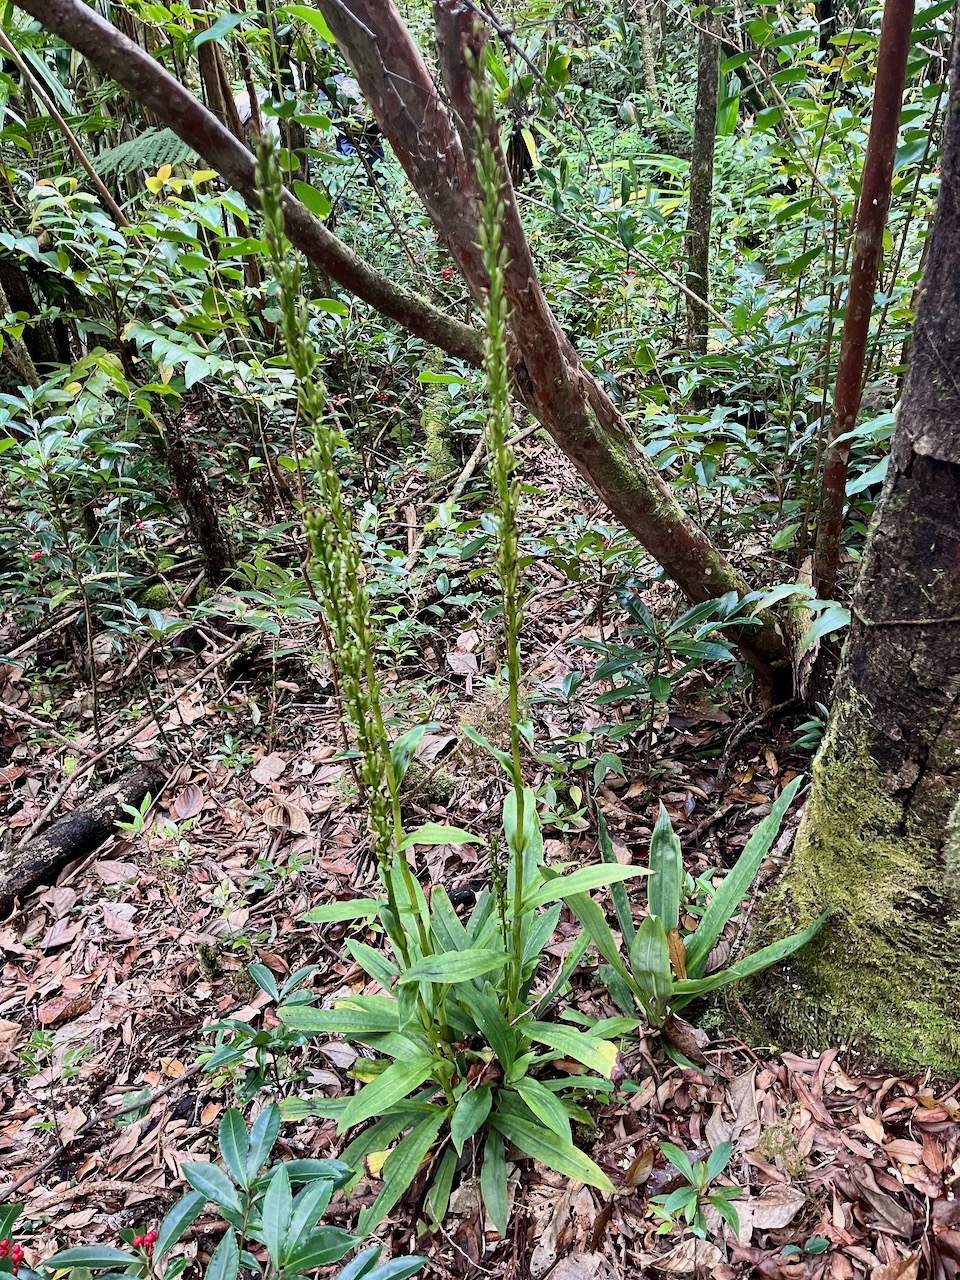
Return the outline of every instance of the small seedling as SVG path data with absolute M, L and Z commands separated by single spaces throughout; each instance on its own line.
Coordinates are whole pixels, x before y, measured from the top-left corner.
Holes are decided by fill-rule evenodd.
M 732 1154 L 732 1142 L 728 1141 L 719 1145 L 705 1161 L 699 1160 L 692 1163 L 686 1153 L 675 1145 L 664 1142 L 660 1144 L 661 1152 L 686 1180 L 686 1184 L 667 1195 L 653 1198 L 650 1203 L 657 1215 L 663 1219 L 657 1234 L 665 1234 L 685 1222 L 694 1235 L 703 1240 L 708 1234 L 705 1207 L 711 1205 L 736 1235 L 739 1231 L 739 1217 L 731 1202 L 742 1194 L 743 1188 L 738 1185 L 710 1187 L 730 1162 Z

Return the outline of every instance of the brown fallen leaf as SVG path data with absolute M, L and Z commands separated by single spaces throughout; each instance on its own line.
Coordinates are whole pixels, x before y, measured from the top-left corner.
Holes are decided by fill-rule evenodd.
M 92 1005 L 92 998 L 88 993 L 76 997 L 62 996 L 55 997 L 39 1006 L 37 1010 L 37 1017 L 41 1025 L 52 1028 L 89 1011 Z
M 190 783 L 180 791 L 171 804 L 170 810 L 176 818 L 182 821 L 195 817 L 201 812 L 206 798 L 204 792 L 195 783 Z
M 285 831 L 298 835 L 309 835 L 311 830 L 310 821 L 303 809 L 288 800 L 282 800 L 265 808 L 263 816 L 265 824 L 268 828 L 277 831 Z
M 878 1266 L 873 1268 L 870 1275 L 870 1280 L 916 1280 L 919 1274 L 920 1254 L 912 1254 L 905 1258 L 895 1260 L 885 1265 Z
M 703 1274 L 721 1262 L 723 1256 L 719 1248 L 710 1242 L 691 1237 L 661 1256 L 646 1254 L 640 1255 L 644 1264 L 667 1274 L 680 1275 Z
M 92 869 L 104 885 L 120 884 L 135 880 L 140 876 L 140 870 L 135 863 L 118 860 L 103 859 L 93 864 Z
M 753 1223 L 756 1228 L 763 1230 L 773 1230 L 788 1226 L 806 1202 L 806 1196 L 796 1188 L 785 1184 L 769 1186 L 757 1197 L 750 1202 L 753 1214 Z
M 40 950 L 49 950 L 66 945 L 74 940 L 82 932 L 83 924 L 79 921 L 73 921 L 65 917 L 56 921 L 47 932 L 39 944 Z
M 278 753 L 271 753 L 260 760 L 251 771 L 251 776 L 254 781 L 262 785 L 266 785 L 280 777 L 286 769 L 288 764 L 287 760 Z

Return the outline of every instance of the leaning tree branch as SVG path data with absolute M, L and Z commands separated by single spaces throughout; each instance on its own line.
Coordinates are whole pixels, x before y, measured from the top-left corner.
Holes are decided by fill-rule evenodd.
M 513 312 L 513 372 L 516 393 L 623 524 L 654 557 L 691 600 L 700 601 L 730 590 L 745 593 L 749 586 L 714 547 L 702 529 L 685 514 L 609 396 L 584 365 L 547 305 L 533 267 L 507 169 L 503 166 L 506 215 L 505 239 L 510 257 L 506 285 Z M 319 0 L 319 6 L 352 67 L 374 114 L 476 298 L 482 298 L 486 285 L 478 247 L 478 194 L 473 167 L 455 121 L 391 0 Z M 256 207 L 253 155 L 151 57 L 79 0 L 15 0 L 16 4 L 84 54 L 180 136 Z M 287 191 L 282 206 L 290 241 L 348 290 L 420 337 L 475 366 L 482 362 L 481 335 L 381 275 L 338 240 Z M 463 113 L 466 133 L 470 116 L 463 95 L 463 45 L 475 39 L 475 15 L 462 0 L 436 0 L 448 93 Z M 789 671 L 786 643 L 770 618 L 758 632 L 737 637 L 743 652 L 768 686 L 772 666 Z
M 507 253 L 505 288 L 511 314 L 511 370 L 517 394 L 620 521 L 657 560 L 688 597 L 698 602 L 732 589 L 742 594 L 749 588 L 696 523 L 686 515 L 606 391 L 590 373 L 555 318 L 541 288 L 498 136 L 491 139 L 501 160 L 503 212 L 502 234 Z M 476 300 L 483 300 L 487 283 L 478 246 L 480 194 L 472 160 L 475 122 L 464 58 L 469 49 L 479 58 L 485 34 L 468 0 L 434 0 L 434 13 L 446 101 L 392 0 L 318 0 L 318 5 L 359 82 L 367 102 Z M 772 664 L 785 663 L 786 645 L 771 619 L 759 632 L 736 637 L 744 653 L 765 680 Z
M 87 57 L 100 71 L 112 78 L 191 147 L 239 191 L 250 206 L 257 207 L 253 155 L 200 102 L 147 53 L 80 0 L 14 0 L 18 6 Z M 476 367 L 482 362 L 482 339 L 476 331 L 433 306 L 426 299 L 390 281 L 336 237 L 286 190 L 283 199 L 287 233 L 292 243 L 347 290 L 411 332 Z

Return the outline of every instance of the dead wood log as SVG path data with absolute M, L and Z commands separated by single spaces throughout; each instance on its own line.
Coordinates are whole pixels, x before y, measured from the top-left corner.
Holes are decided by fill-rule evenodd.
M 41 883 L 50 881 L 68 863 L 98 848 L 114 831 L 116 821 L 124 816 L 123 804 L 138 806 L 148 792 L 155 794 L 166 776 L 157 763 L 150 762 L 128 772 L 96 793 L 88 802 L 61 818 L 29 843 L 0 857 L 0 915 L 5 914 L 19 896 Z

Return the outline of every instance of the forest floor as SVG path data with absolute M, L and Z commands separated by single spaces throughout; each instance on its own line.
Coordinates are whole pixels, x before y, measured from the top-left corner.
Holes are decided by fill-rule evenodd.
M 324 1000 L 361 990 L 367 979 L 341 948 L 348 925 L 312 926 L 299 919 L 310 906 L 354 896 L 369 884 L 363 819 L 341 747 L 335 709 L 313 629 L 298 623 L 283 635 L 284 657 L 264 645 L 226 659 L 241 630 L 203 625 L 162 673 L 155 700 L 168 704 L 101 768 L 99 782 L 134 760 L 161 759 L 168 777 L 142 833 L 118 835 L 23 900 L 0 928 L 0 1199 L 22 1202 L 34 1234 L 24 1242 L 32 1265 L 66 1244 L 118 1243 L 121 1228 L 148 1229 L 184 1189 L 181 1161 L 215 1158 L 216 1121 L 242 1088 L 243 1070 L 204 1072 L 198 1056 L 213 1043 L 209 1025 L 227 1017 L 258 1031 L 277 1028 L 274 1000 L 248 976 L 255 960 L 281 980 L 304 964 L 319 966 L 306 981 Z M 423 1274 L 585 1280 L 660 1274 L 807 1280 L 951 1280 L 960 1273 L 960 1097 L 927 1078 L 876 1075 L 836 1045 L 809 1057 L 746 1043 L 728 1029 L 748 1022 L 735 997 L 684 1044 L 696 1066 L 675 1066 L 655 1035 L 633 1040 L 625 1053 L 630 1087 L 595 1111 L 596 1130 L 583 1144 L 618 1188 L 612 1201 L 518 1156 L 511 1175 L 515 1210 L 506 1242 L 480 1215 L 475 1181 L 466 1169 L 441 1231 L 415 1236 L 416 1193 L 400 1205 L 377 1233 L 395 1253 L 420 1252 L 430 1260 Z M 597 794 L 621 860 L 644 861 L 659 799 L 670 811 L 692 876 L 730 865 L 782 786 L 810 763 L 795 744 L 796 721 L 761 718 L 724 672 L 725 684 L 692 679 L 655 724 L 654 768 L 645 771 L 643 747 L 623 751 L 626 779 L 608 773 Z M 485 689 L 497 660 L 497 622 L 438 622 L 432 639 L 389 687 L 399 709 L 419 701 L 405 686 L 432 679 L 436 726 L 422 739 L 413 812 L 480 831 L 494 827 L 501 785 L 469 751 L 459 726 L 465 718 L 493 736 L 497 711 Z M 741 1186 L 738 1239 L 714 1220 L 706 1242 L 677 1229 L 662 1235 L 647 1199 L 679 1184 L 657 1147 L 666 1139 L 700 1159 L 728 1138 L 735 1148 L 725 1179 Z M 544 689 L 585 663 L 576 640 L 598 632 L 587 588 L 575 599 L 541 563 L 530 570 L 534 591 L 524 638 L 525 663 Z M 0 742 L 0 799 L 13 843 L 34 825 L 63 778 L 65 757 L 82 753 L 10 716 Z M 352 1093 L 356 1048 L 311 1040 L 266 1073 L 255 1102 Z M 0 700 L 42 718 L 39 674 L 57 661 L 48 636 L 0 672 Z M 482 849 L 446 846 L 424 851 L 421 880 L 467 894 L 485 879 Z M 581 509 L 580 489 L 548 445 L 533 443 L 526 465 L 554 494 L 551 521 Z M 343 1145 L 332 1122 L 307 1118 L 285 1124 L 280 1150 L 294 1157 L 335 1155 Z M 557 703 L 534 703 L 539 742 L 565 740 L 592 716 L 588 691 L 558 719 Z M 566 832 L 547 829 L 546 858 L 596 859 L 595 824 L 572 818 Z M 126 657 L 104 660 L 100 696 L 116 713 L 143 695 Z M 331 1219 L 349 1228 L 380 1186 L 371 1170 L 350 1200 L 335 1199 Z M 187 1253 L 202 1263 L 218 1240 L 215 1221 L 201 1217 L 187 1235 Z M 601 987 L 581 979 L 571 999 L 587 1015 L 615 1014 Z M 576 925 L 565 915 L 548 954 L 559 965 Z M 738 947 L 757 900 L 752 898 L 726 945 Z M 777 853 L 762 868 L 758 891 L 776 871 Z M 16 647 L 17 635 L 0 635 L 0 652 Z M 70 695 L 62 675 L 53 705 Z M 531 783 L 545 775 L 531 757 Z

